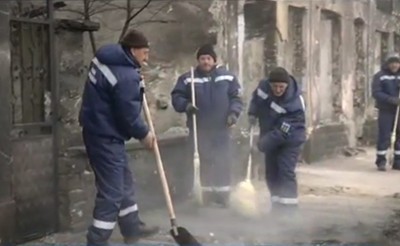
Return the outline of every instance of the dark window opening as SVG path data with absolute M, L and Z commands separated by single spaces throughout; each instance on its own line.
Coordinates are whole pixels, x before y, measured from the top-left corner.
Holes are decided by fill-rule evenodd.
M 13 131 L 12 132 L 13 137 L 20 137 L 30 135 L 39 135 L 51 133 L 51 92 L 49 75 L 48 50 L 48 26 L 45 24 L 16 21 L 10 21 L 11 57 L 11 104 Z
M 377 9 L 387 14 L 392 14 L 394 9 L 394 2 L 398 2 L 397 1 L 389 0 L 376 0 L 376 5 Z

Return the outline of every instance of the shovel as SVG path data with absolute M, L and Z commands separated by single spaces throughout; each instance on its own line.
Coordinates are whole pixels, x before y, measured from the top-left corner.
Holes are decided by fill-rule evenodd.
M 146 96 L 143 92 L 143 104 L 145 113 L 150 129 L 153 134 L 155 138 L 154 147 L 154 151 L 156 159 L 158 171 L 159 172 L 164 194 L 165 195 L 166 203 L 168 208 L 171 226 L 170 233 L 174 239 L 176 243 L 182 246 L 202 246 L 187 229 L 183 227 L 180 227 L 177 225 L 176 218 L 167 181 L 162 161 L 159 149 L 151 116 Z

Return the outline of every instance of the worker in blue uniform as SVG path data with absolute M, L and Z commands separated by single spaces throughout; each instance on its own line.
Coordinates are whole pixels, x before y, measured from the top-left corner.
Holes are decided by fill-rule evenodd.
M 397 109 L 400 104 L 399 92 L 400 84 L 400 58 L 399 54 L 390 54 L 382 66 L 381 70 L 374 75 L 372 85 L 372 95 L 376 102 L 376 107 L 378 110 L 378 136 L 376 148 L 377 150 L 375 163 L 379 171 L 386 171 L 386 161 L 387 151 L 390 145 L 392 131 L 394 130 L 394 123 Z M 394 162 L 392 168 L 396 170 L 400 170 L 400 136 L 398 126 L 396 128 L 396 136 L 394 148 Z
M 259 122 L 260 132 L 258 145 L 258 149 L 265 154 L 266 181 L 271 197 L 272 211 L 296 211 L 298 204 L 298 199 L 297 180 L 295 170 L 302 147 L 306 139 L 305 110 L 305 106 L 301 91 L 294 77 L 290 76 L 284 68 L 278 67 L 271 71 L 268 78 L 260 81 L 257 87 L 253 92 L 248 111 L 249 123 L 254 126 Z
M 231 174 L 232 156 L 231 129 L 236 123 L 243 109 L 243 104 L 241 96 L 241 87 L 235 75 L 222 66 L 217 66 L 217 57 L 212 45 L 207 44 L 199 48 L 197 55 L 198 65 L 195 69 L 194 73 L 195 93 L 195 107 L 191 99 L 191 73 L 187 72 L 181 75 L 178 79 L 171 93 L 173 108 L 180 113 L 186 113 L 187 119 L 187 125 L 190 130 L 190 142 L 188 154 L 193 158 L 193 135 L 192 114 L 196 114 L 198 131 L 198 143 L 201 165 L 200 169 L 204 200 L 206 204 L 213 202 L 217 203 L 223 206 L 228 206 L 231 188 Z
M 107 245 L 114 228 L 118 223 L 125 242 L 131 244 L 143 237 L 150 236 L 158 232 L 158 227 L 148 226 L 142 222 L 139 216 L 138 204 L 135 198 L 135 185 L 132 178 L 132 174 L 129 168 L 127 155 L 125 149 L 125 141 L 134 138 L 140 140 L 148 149 L 152 149 L 155 138 L 141 117 L 142 99 L 144 93 L 140 71 L 141 65 L 148 60 L 149 46 L 146 37 L 141 33 L 135 30 L 130 30 L 118 44 L 105 45 L 98 50 L 91 62 L 82 98 L 82 104 L 79 118 L 82 129 L 83 138 L 90 164 L 93 170 L 95 177 L 97 193 L 93 215 L 93 222 L 87 231 L 87 245 Z

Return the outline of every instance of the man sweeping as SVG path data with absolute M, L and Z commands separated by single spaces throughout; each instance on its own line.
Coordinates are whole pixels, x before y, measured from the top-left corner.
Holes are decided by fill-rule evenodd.
M 400 56 L 397 54 L 390 54 L 387 58 L 380 71 L 374 75 L 372 85 L 372 95 L 376 102 L 376 107 L 378 110 L 378 127 L 377 152 L 375 164 L 379 171 L 386 171 L 386 161 L 387 151 L 390 145 L 391 135 L 394 128 L 394 124 L 397 108 L 400 104 L 399 94 L 400 82 Z M 396 170 L 400 170 L 400 135 L 396 126 L 396 138 L 394 148 L 394 160 L 392 168 Z
M 199 154 L 201 162 L 200 171 L 201 181 L 203 188 L 203 197 L 205 204 L 214 202 L 228 207 L 231 187 L 231 167 L 232 163 L 231 140 L 231 127 L 235 125 L 243 109 L 243 103 L 241 97 L 241 87 L 236 76 L 223 67 L 217 65 L 217 57 L 212 45 L 205 45 L 200 47 L 197 53 L 198 65 L 194 72 L 195 94 L 196 102 L 194 107 L 191 101 L 191 72 L 183 73 L 178 79 L 176 84 L 171 93 L 173 108 L 180 113 L 186 113 L 187 117 L 187 125 L 190 130 L 191 143 L 193 143 L 193 139 L 192 114 L 196 114 L 198 130 L 198 140 Z M 193 145 L 191 145 L 189 153 L 193 154 Z
M 303 99 L 301 95 L 301 91 L 295 79 L 283 68 L 277 67 L 271 71 L 268 78 L 260 81 L 258 87 L 253 91 L 248 113 L 250 125 L 255 125 L 258 119 L 260 129 L 260 133 L 258 145 L 259 150 L 265 154 L 266 176 L 267 185 L 271 195 L 272 209 L 273 214 L 280 213 L 285 214 L 296 211 L 298 205 L 297 180 L 295 170 L 302 146 L 306 139 L 305 112 L 305 107 Z
M 96 53 L 90 65 L 88 76 L 84 89 L 79 120 L 82 127 L 82 134 L 88 157 L 96 179 L 97 195 L 93 215 L 93 222 L 87 233 L 87 245 L 106 245 L 114 228 L 118 224 L 126 244 L 134 243 L 140 238 L 152 235 L 158 232 L 158 227 L 148 227 L 141 221 L 135 197 L 135 186 L 129 166 L 124 141 L 134 138 L 139 140 L 149 149 L 153 149 L 154 137 L 141 117 L 142 99 L 143 91 L 139 70 L 144 62 L 148 60 L 149 46 L 146 37 L 140 32 L 133 30 L 128 32 L 119 44 L 112 44 L 101 47 Z

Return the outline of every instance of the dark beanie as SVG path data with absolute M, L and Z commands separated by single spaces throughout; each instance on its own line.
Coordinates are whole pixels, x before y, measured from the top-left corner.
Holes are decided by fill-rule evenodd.
M 281 67 L 277 67 L 271 71 L 269 75 L 269 81 L 270 83 L 279 82 L 289 83 L 290 79 L 289 73 L 283 68 Z
M 125 36 L 120 40 L 120 44 L 125 47 L 134 48 L 149 48 L 149 43 L 147 39 L 144 35 L 144 34 L 139 31 L 133 29 L 129 31 L 125 34 Z
M 201 55 L 211 55 L 209 56 L 213 57 L 214 61 L 218 60 L 217 59 L 217 56 L 212 45 L 211 44 L 207 44 L 202 46 L 198 49 L 197 54 L 197 58 L 198 60 Z
M 400 63 L 400 58 L 398 54 L 390 54 L 392 55 L 388 56 L 387 61 L 388 64 L 393 63 Z

